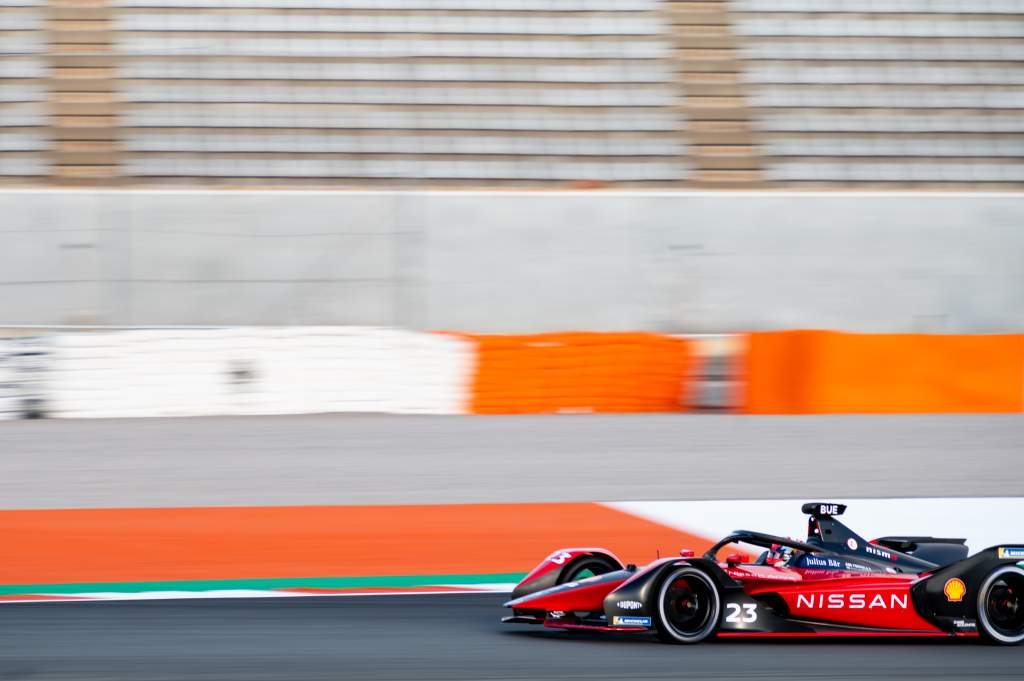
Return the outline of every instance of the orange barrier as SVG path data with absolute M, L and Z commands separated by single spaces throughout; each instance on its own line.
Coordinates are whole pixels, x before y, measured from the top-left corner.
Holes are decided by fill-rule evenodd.
M 545 504 L 114 509 L 29 510 L 0 511 L 0 532 L 4 545 L 4 558 L 0 563 L 0 585 L 140 581 L 295 578 L 307 577 L 526 572 L 557 547 L 605 545 L 626 560 L 645 562 L 660 554 L 671 555 L 683 546 L 701 551 L 712 542 L 599 504 L 583 503 L 551 503 Z
M 821 331 L 785 331 L 749 334 L 746 358 L 744 412 L 756 414 L 1011 412 L 1024 411 L 1024 335 L 857 334 Z
M 477 365 L 472 387 L 470 411 L 477 414 L 551 413 L 575 411 L 596 412 L 664 412 L 685 410 L 684 398 L 690 361 L 689 340 L 650 333 L 607 333 L 573 332 L 529 335 L 464 335 L 477 343 Z

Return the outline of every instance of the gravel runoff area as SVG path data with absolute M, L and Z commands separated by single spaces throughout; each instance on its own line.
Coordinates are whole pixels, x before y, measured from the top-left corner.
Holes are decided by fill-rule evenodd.
M 663 414 L 472 417 L 360 415 L 327 415 L 0 422 L 0 508 L 431 503 L 946 496 L 1018 496 L 1024 494 L 1024 415 L 953 415 L 764 417 L 727 415 Z

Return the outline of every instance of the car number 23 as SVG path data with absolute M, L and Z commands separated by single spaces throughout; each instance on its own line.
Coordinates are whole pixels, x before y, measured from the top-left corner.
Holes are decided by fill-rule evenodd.
M 757 604 L 751 603 L 739 604 L 733 603 L 726 604 L 727 613 L 724 621 L 727 623 L 751 623 L 757 621 Z

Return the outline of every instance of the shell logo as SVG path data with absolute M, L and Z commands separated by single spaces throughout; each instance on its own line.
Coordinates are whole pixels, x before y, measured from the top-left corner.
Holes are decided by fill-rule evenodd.
M 947 580 L 944 586 L 943 592 L 949 602 L 959 602 L 963 600 L 967 590 L 963 581 L 957 577 Z

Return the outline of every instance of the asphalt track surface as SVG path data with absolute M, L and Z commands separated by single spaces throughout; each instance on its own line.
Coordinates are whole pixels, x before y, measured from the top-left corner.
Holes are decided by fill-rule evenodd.
M 1018 496 L 1024 493 L 1024 415 L 948 415 L 772 417 L 661 414 L 470 417 L 360 415 L 17 421 L 0 422 L 0 508 L 33 508 L 137 506 L 357 504 L 721 499 L 744 498 L 971 496 Z
M 183 679 L 236 681 L 297 681 L 329 679 L 423 679 L 427 680 L 526 679 L 843 679 L 1019 679 L 1024 668 L 1024 648 L 991 647 L 965 640 L 807 641 L 724 641 L 685 647 L 665 645 L 645 637 L 574 634 L 499 623 L 501 595 L 470 595 L 255 599 L 249 600 L 23 604 L 0 607 L 0 680 L 179 681 Z

